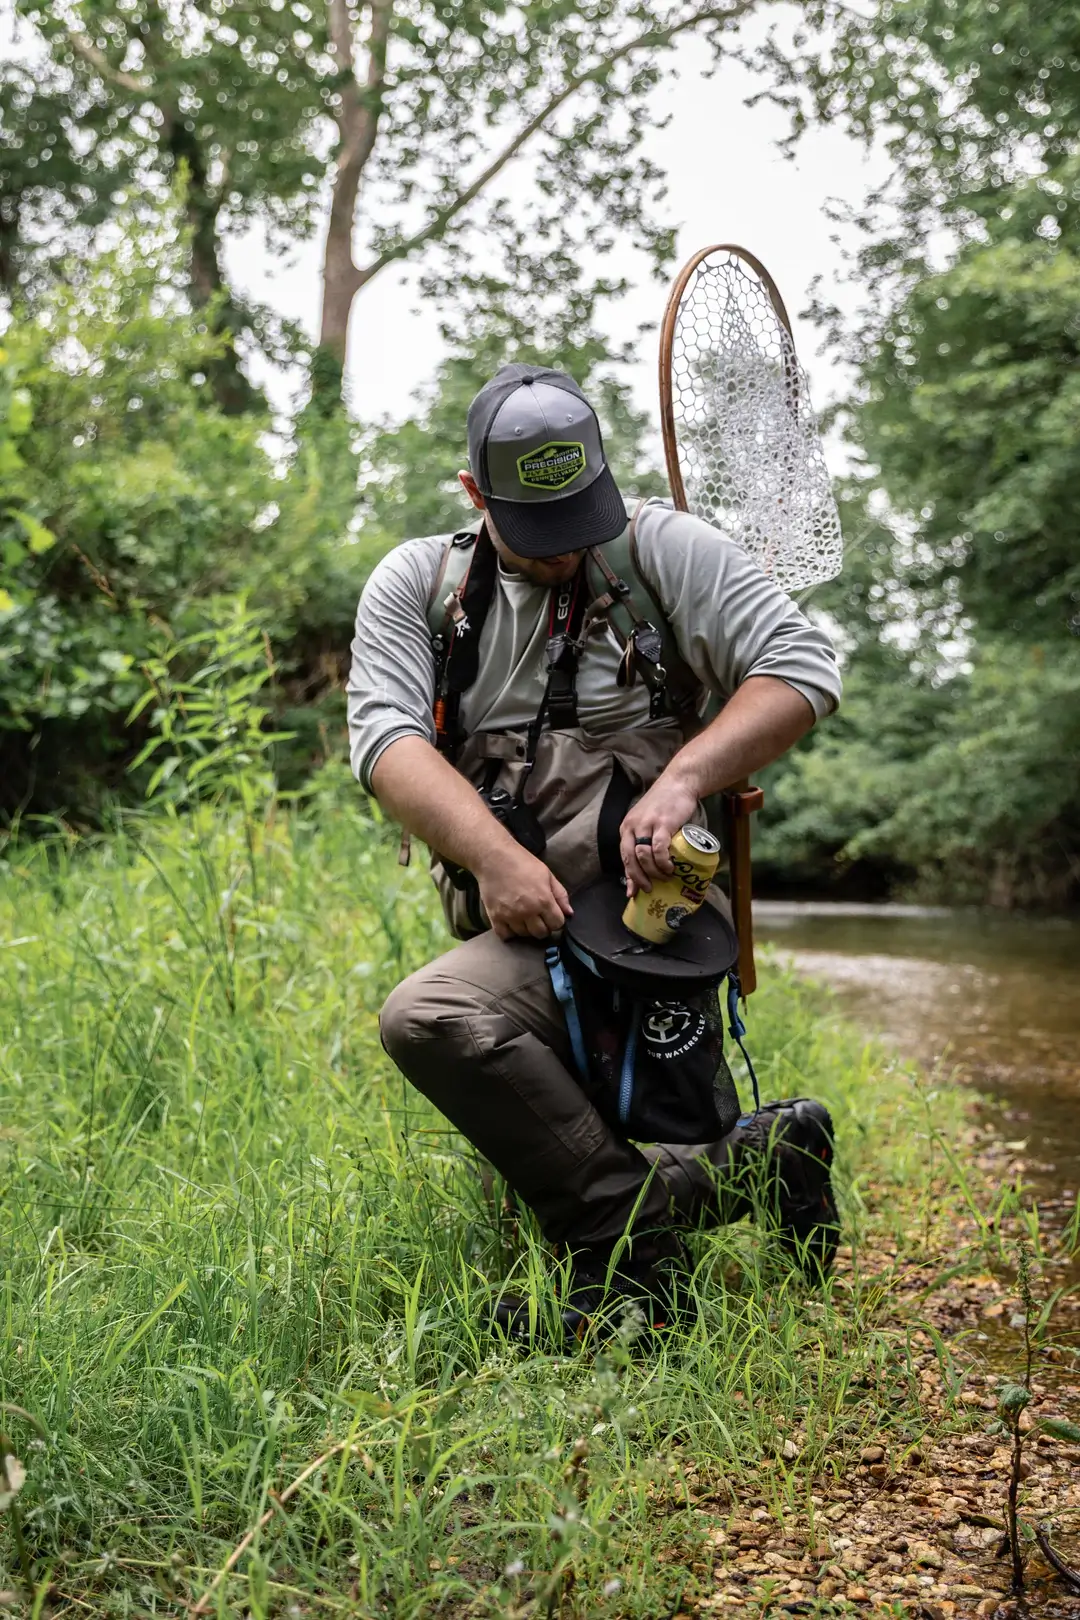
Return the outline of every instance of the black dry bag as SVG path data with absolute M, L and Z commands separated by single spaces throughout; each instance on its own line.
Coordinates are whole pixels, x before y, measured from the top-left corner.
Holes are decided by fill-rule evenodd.
M 732 1033 L 741 1046 L 743 1027 L 738 1017 L 737 940 L 727 917 L 708 903 L 686 920 L 672 941 L 651 946 L 621 924 L 625 898 L 620 880 L 605 877 L 572 897 L 574 911 L 559 942 L 548 946 L 547 962 L 555 994 L 562 1005 L 580 1081 L 600 1115 L 614 1128 L 636 1141 L 704 1144 L 728 1133 L 740 1118 L 740 1101 L 726 1060 L 719 988 L 728 980 Z

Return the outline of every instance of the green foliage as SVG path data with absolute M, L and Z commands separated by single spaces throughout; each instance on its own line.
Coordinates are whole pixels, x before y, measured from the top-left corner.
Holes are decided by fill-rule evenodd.
M 932 898 L 1063 905 L 1075 898 L 1080 867 L 1080 772 L 1077 768 L 1080 594 L 1071 494 L 1080 473 L 1080 294 L 1076 132 L 1079 103 L 1076 11 L 942 0 L 887 0 L 867 13 L 843 12 L 834 43 L 824 56 L 810 39 L 798 60 L 769 55 L 799 127 L 823 115 L 886 141 L 893 160 L 889 181 L 857 218 L 864 232 L 852 269 L 868 295 L 853 327 L 820 299 L 816 313 L 855 373 L 855 388 L 839 414 L 857 469 L 847 492 L 845 577 L 815 597 L 838 625 L 850 660 L 846 710 L 780 773 L 773 797 L 781 818 L 762 841 L 771 859 L 796 861 L 803 875 L 828 862 L 837 874 L 859 862 Z
M 914 887 L 921 898 L 949 898 L 1005 905 L 1067 905 L 1076 877 L 1066 853 L 1080 841 L 1080 647 L 1038 648 L 992 641 L 978 652 L 973 669 L 939 685 L 897 674 L 886 704 L 878 679 L 853 672 L 843 713 L 779 772 L 770 797 L 778 819 L 760 841 L 765 859 L 797 876 L 812 877 L 826 860 L 838 878 L 850 864 L 862 862 Z
M 664 55 L 684 32 L 703 33 L 717 58 L 728 47 L 745 8 L 631 0 L 580 0 L 576 3 L 417 0 L 413 3 L 257 6 L 226 0 L 209 7 L 188 0 L 167 9 L 156 0 L 15 0 L 26 60 L 0 71 L 5 181 L 0 190 L 0 285 L 30 287 L 51 276 L 74 234 L 86 241 L 125 204 L 159 200 L 183 178 L 187 226 L 185 283 L 195 305 L 213 304 L 215 322 L 228 340 L 215 365 L 218 402 L 233 410 L 253 403 L 236 366 L 235 336 L 274 347 L 267 313 L 247 307 L 224 285 L 221 249 L 226 235 L 258 224 L 274 245 L 311 233 L 340 171 L 356 167 L 358 287 L 398 261 L 423 257 L 431 291 L 445 301 L 474 296 L 477 258 L 515 266 L 509 278 L 520 303 L 552 284 L 596 302 L 626 285 L 622 274 L 590 280 L 581 263 L 584 243 L 605 253 L 628 239 L 656 266 L 670 259 L 674 233 L 658 215 L 664 177 L 643 150 Z M 388 16 L 384 72 L 370 46 L 376 13 Z M 343 333 L 323 334 L 341 364 Z M 326 368 L 317 364 L 312 383 L 327 384 Z
M 64 281 L 17 311 L 0 369 L 0 538 L 5 598 L 0 598 L 0 675 L 6 696 L 0 719 L 6 761 L 0 809 L 44 814 L 61 809 L 83 822 L 95 818 L 108 794 L 125 790 L 125 769 L 145 740 L 145 714 L 132 708 L 144 689 L 142 669 L 166 644 L 190 650 L 240 598 L 269 641 L 277 674 L 267 701 L 292 741 L 274 751 L 281 782 L 293 788 L 343 743 L 342 677 L 357 597 L 369 571 L 388 546 L 409 535 L 456 526 L 464 509 L 454 475 L 465 459 L 464 428 L 468 398 L 508 352 L 533 356 L 524 320 L 488 317 L 473 349 L 448 361 L 417 417 L 397 428 L 362 434 L 342 412 L 311 403 L 284 434 L 265 414 L 227 412 L 217 401 L 212 369 L 225 341 L 206 312 L 193 312 L 183 291 L 185 236 L 175 204 L 149 217 L 129 214 L 122 246 L 68 266 Z M 606 415 L 616 467 L 633 467 L 643 424 L 614 375 L 603 338 L 584 325 L 567 355 Z M 553 343 L 568 341 L 579 307 L 571 302 L 548 334 Z
M 1038 1420 L 1040 1430 L 1059 1439 L 1075 1445 L 1080 1444 L 1080 1425 L 1067 1419 L 1042 1417 Z
M 467 1145 L 393 1072 L 378 1043 L 376 1010 L 391 986 L 446 943 L 426 874 L 396 867 L 391 836 L 331 780 L 309 808 L 287 812 L 270 800 L 250 816 L 202 804 L 181 817 L 127 818 L 111 837 L 88 842 L 68 835 L 5 848 L 0 903 L 0 1073 L 6 1101 L 0 1152 L 4 1270 L 0 1382 L 45 1428 L 45 1446 L 20 1446 L 27 1476 L 19 1499 L 35 1580 L 51 1579 L 102 1616 L 171 1611 L 205 1590 L 235 1545 L 310 1462 L 343 1445 L 261 1529 L 222 1601 L 257 1617 L 333 1602 L 341 1614 L 414 1616 L 456 1606 L 493 1620 L 535 1593 L 574 1591 L 580 1613 L 637 1620 L 678 1610 L 702 1536 L 699 1493 L 723 1523 L 728 1495 L 761 1497 L 789 1532 L 822 1474 L 852 1466 L 870 1438 L 908 1447 L 927 1427 L 902 1332 L 880 1320 L 881 1280 L 874 1265 L 822 1298 L 766 1270 L 759 1237 L 747 1226 L 694 1237 L 701 1320 L 647 1357 L 522 1355 L 491 1340 L 485 1316 L 508 1276 L 551 1315 L 553 1269 L 527 1218 L 509 1220 L 487 1196 Z M 926 1176 L 926 1098 L 908 1077 L 820 1012 L 819 998 L 774 974 L 754 1001 L 754 1048 L 768 1094 L 815 1093 L 835 1111 L 852 1235 L 877 1222 L 906 1231 Z M 953 1131 L 960 1100 L 938 1092 L 933 1127 Z M 799 1430 L 799 1459 L 778 1467 L 776 1438 Z M 884 1214 L 867 1216 L 859 1189 L 872 1171 Z M 927 1218 L 948 1225 L 952 1203 L 935 1196 Z
M 32 408 L 29 390 L 19 385 L 19 366 L 6 348 L 0 348 L 0 561 L 0 624 L 15 611 L 16 597 L 10 586 L 16 585 L 15 575 L 29 558 L 40 556 L 54 545 L 56 536 L 22 503 L 21 475 L 26 467 L 18 443 L 31 428 Z
M 975 631 L 1057 640 L 1080 628 L 1080 565 L 1074 541 L 1073 493 L 1080 475 L 1080 262 L 1064 245 L 1004 236 L 990 245 L 966 248 L 951 269 L 918 282 L 875 344 L 865 351 L 853 437 L 868 461 L 880 468 L 880 482 L 899 511 L 919 503 L 918 541 L 906 578 L 921 597 L 956 592 Z
M 218 803 L 224 794 L 250 808 L 260 798 L 269 797 L 272 780 L 266 761 L 267 752 L 286 736 L 266 729 L 266 705 L 259 700 L 274 673 L 268 641 L 242 601 L 226 598 L 220 605 L 208 607 L 213 626 L 171 643 L 144 666 L 148 689 L 132 708 L 128 723 L 150 709 L 152 734 L 131 764 L 133 772 L 149 760 L 156 760 L 145 789 L 147 799 L 164 798 L 174 805 L 189 805 L 206 796 Z
M 50 278 L 58 257 L 62 259 L 74 246 L 82 246 L 116 210 L 115 198 L 132 176 L 127 153 L 116 139 L 116 125 L 106 98 L 84 92 L 61 67 L 42 59 L 43 52 L 32 52 L 30 62 L 17 60 L 15 51 L 0 64 L 0 291 L 40 291 Z M 25 30 L 19 29 L 19 46 L 26 47 Z
M 276 647 L 287 677 L 298 659 L 344 645 L 363 574 L 348 542 L 357 466 L 348 432 L 339 423 L 312 421 L 299 427 L 284 455 L 272 450 L 267 417 L 225 414 L 213 397 L 208 373 L 223 341 L 177 294 L 181 246 L 167 210 L 152 231 L 144 220 L 122 248 L 69 268 L 65 282 L 18 315 L 5 337 L 7 359 L 0 374 L 0 530 L 8 605 L 0 611 L 0 727 L 6 766 L 2 803 L 6 808 L 69 809 L 78 817 L 91 816 L 142 740 L 124 732 L 125 719 L 144 686 L 139 667 L 157 648 L 163 631 L 182 641 L 205 625 L 219 599 L 242 595 Z
M 791 110 L 795 138 L 816 119 L 842 124 L 864 139 L 875 136 L 886 145 L 891 161 L 889 178 L 859 215 L 871 234 L 858 258 L 860 274 L 890 294 L 888 307 L 870 313 L 871 322 L 890 311 L 899 286 L 911 286 L 941 254 L 942 243 L 991 240 L 1002 221 L 1020 237 L 1074 236 L 1080 223 L 1076 177 L 1080 95 L 1075 64 L 1080 53 L 1080 21 L 1074 8 L 1000 0 L 982 6 L 962 0 L 885 0 L 867 9 L 836 8 L 834 33 L 824 44 L 805 29 L 794 53 L 774 45 L 755 61 L 777 86 L 766 89 Z
M 333 77 L 322 14 L 301 15 L 307 8 L 221 4 L 210 7 L 189 4 L 169 13 L 154 0 L 117 4 L 68 0 L 59 6 L 16 0 L 25 47 L 35 54 L 35 90 L 22 64 L 12 64 L 7 72 L 9 192 L 18 209 L 59 205 L 70 223 L 96 225 L 123 203 L 124 186 L 155 189 L 159 198 L 177 181 L 180 164 L 188 168 L 193 213 L 209 214 L 211 258 L 216 250 L 216 215 L 223 206 L 238 225 L 260 217 L 289 232 L 312 228 L 322 177 L 312 155 Z M 30 266 L 40 254 L 33 231 L 21 232 L 16 254 Z
M 998 1405 L 1001 1412 L 1011 1417 L 1024 1410 L 1031 1402 L 1033 1398 L 1031 1392 L 1021 1384 L 1004 1384 L 998 1391 Z

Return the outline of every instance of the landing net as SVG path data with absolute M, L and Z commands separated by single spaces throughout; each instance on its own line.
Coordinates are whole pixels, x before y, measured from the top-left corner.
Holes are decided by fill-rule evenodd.
M 665 318 L 661 346 L 661 399 L 665 449 L 675 505 L 707 520 L 748 550 L 785 591 L 794 593 L 836 576 L 843 565 L 840 522 L 803 368 L 798 360 L 783 303 L 765 268 L 744 250 L 727 245 L 706 250 L 690 261 L 676 280 Z

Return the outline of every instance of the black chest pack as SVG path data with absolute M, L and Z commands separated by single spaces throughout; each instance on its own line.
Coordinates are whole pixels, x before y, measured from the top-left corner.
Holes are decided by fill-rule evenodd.
M 599 819 L 598 842 L 602 879 L 574 898 L 575 914 L 560 940 L 549 943 L 545 956 L 555 995 L 562 1006 L 578 1078 L 598 1111 L 611 1126 L 637 1141 L 705 1143 L 731 1131 L 741 1114 L 738 1096 L 725 1056 L 720 991 L 726 981 L 729 1031 L 743 1053 L 758 1105 L 757 1079 L 742 1040 L 736 938 L 727 920 L 708 905 L 679 933 L 677 948 L 648 946 L 624 928 L 618 829 L 634 797 L 634 787 L 616 760 Z M 609 622 L 622 641 L 623 655 L 616 678 L 620 687 L 642 680 L 648 690 L 650 718 L 673 717 L 686 728 L 697 729 L 707 694 L 678 653 L 670 627 L 637 570 L 634 549 L 635 514 L 622 540 L 589 551 L 572 581 L 553 588 L 549 598 L 543 699 L 526 731 L 515 793 L 495 785 L 504 761 L 492 758 L 478 790 L 490 810 L 524 848 L 543 859 L 547 836 L 525 795 L 542 730 L 578 727 L 577 674 L 593 628 Z M 453 536 L 436 584 L 429 614 L 436 673 L 434 712 L 437 749 L 454 764 L 467 738 L 461 719 L 462 698 L 478 677 L 482 634 L 496 587 L 498 558 L 485 528 Z M 471 898 L 477 928 L 483 927 L 475 881 L 470 872 L 443 861 L 451 881 Z M 631 573 L 653 612 L 642 614 L 626 575 Z

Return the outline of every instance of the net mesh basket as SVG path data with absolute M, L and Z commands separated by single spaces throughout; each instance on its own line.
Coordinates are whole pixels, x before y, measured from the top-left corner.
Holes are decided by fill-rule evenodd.
M 670 333 L 671 418 L 686 509 L 709 522 L 749 551 L 786 592 L 797 592 L 838 575 L 843 557 L 840 522 L 804 371 L 796 355 L 793 340 L 763 278 L 737 251 L 717 248 L 704 257 L 691 272 L 676 307 Z

